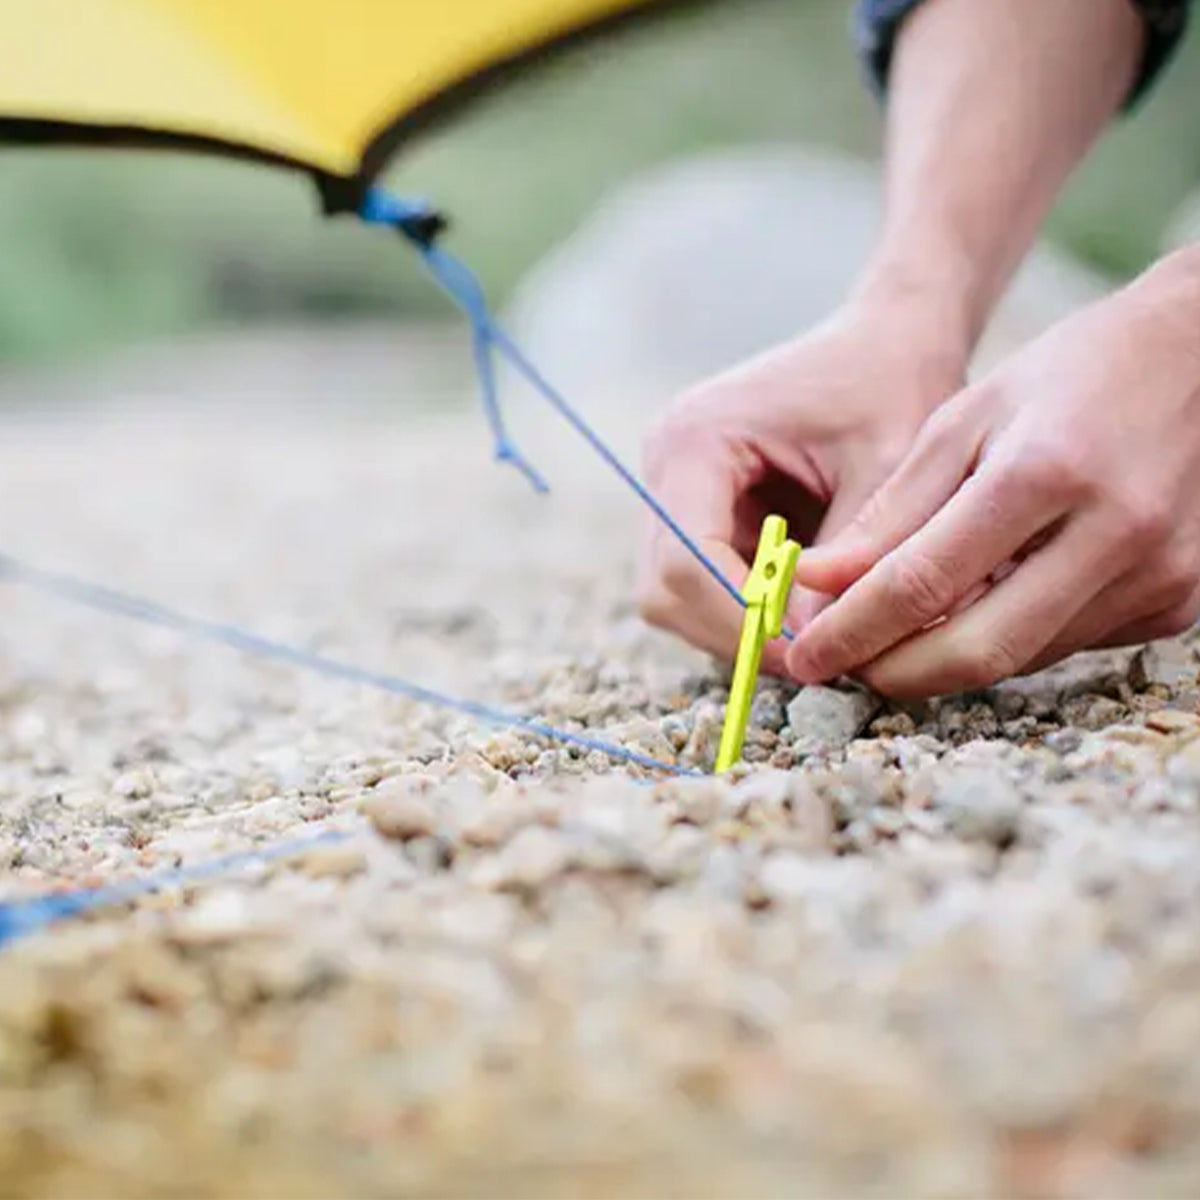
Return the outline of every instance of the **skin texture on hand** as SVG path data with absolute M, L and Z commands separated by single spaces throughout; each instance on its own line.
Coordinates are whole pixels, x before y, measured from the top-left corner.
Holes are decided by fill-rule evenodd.
M 961 387 L 967 362 L 992 310 L 1061 186 L 1119 106 L 1134 80 L 1143 39 L 1141 23 L 1128 0 L 926 0 L 902 27 L 892 67 L 887 129 L 884 218 L 878 243 L 848 303 L 825 326 L 698 387 L 673 405 L 645 443 L 644 467 L 647 483 L 738 588 L 743 584 L 762 518 L 770 511 L 788 518 L 790 533 L 806 547 L 825 543 L 854 519 L 910 448 L 925 418 Z M 641 547 L 638 590 L 643 618 L 728 661 L 735 652 L 742 611 L 657 522 L 651 522 Z M 834 652 L 820 633 L 789 655 L 783 640 L 767 646 L 763 669 L 774 674 L 824 674 L 829 660 L 867 666 L 861 654 Z M 796 591 L 788 626 L 800 630 L 828 603 L 817 592 Z M 848 581 L 845 561 L 833 559 L 836 569 L 801 576 L 802 583 L 832 591 Z M 835 632 L 842 640 L 868 637 L 851 629 L 857 608 L 838 602 Z M 927 495 L 921 505 L 906 500 L 901 511 L 932 516 L 937 504 Z
M 865 302 L 848 307 L 809 336 L 775 349 L 699 387 L 676 402 L 646 439 L 643 473 L 651 489 L 739 589 L 745 580 L 764 516 L 774 512 L 787 518 L 790 536 L 806 546 L 828 538 L 844 526 L 905 455 L 924 416 L 962 384 L 963 355 L 957 347 L 943 347 L 936 319 L 925 322 L 914 307 L 884 306 L 886 319 L 877 315 L 877 307 Z M 651 517 L 642 545 L 638 583 L 641 614 L 649 623 L 672 632 L 727 661 L 735 654 L 743 612 L 660 522 Z M 797 629 L 825 600 L 795 592 L 786 624 Z M 784 672 L 783 640 L 767 646 L 762 669 L 777 674 Z
M 1048 665 L 1080 649 L 1138 643 L 1181 632 L 1200 614 L 1200 251 L 1189 249 L 1166 259 L 1127 288 L 1066 320 L 940 408 L 921 430 L 907 458 L 839 539 L 803 558 L 796 576 L 802 585 L 841 595 L 803 631 L 787 655 L 788 671 L 804 683 L 852 673 L 893 697 L 920 697 L 987 686 L 1003 678 Z

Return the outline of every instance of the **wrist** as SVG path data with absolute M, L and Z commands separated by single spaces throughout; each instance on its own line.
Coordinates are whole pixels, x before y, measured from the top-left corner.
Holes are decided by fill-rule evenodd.
M 867 339 L 887 361 L 893 362 L 897 388 L 892 397 L 902 408 L 917 409 L 909 415 L 921 421 L 964 384 L 977 337 L 972 331 L 970 316 L 957 288 L 925 274 L 872 264 L 862 275 L 847 300 L 844 311 L 857 326 L 868 331 Z
M 850 305 L 862 311 L 887 315 L 887 319 L 901 328 L 918 354 L 945 362 L 960 371 L 965 371 L 981 334 L 983 321 L 963 273 L 951 268 L 881 256 L 870 262 L 851 293 Z

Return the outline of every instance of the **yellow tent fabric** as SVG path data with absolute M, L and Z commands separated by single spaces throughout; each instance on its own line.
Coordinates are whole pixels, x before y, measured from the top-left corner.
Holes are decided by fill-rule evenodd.
M 353 208 L 396 144 L 446 103 L 513 63 L 653 5 L 656 0 L 0 0 L 0 141 L 191 145 L 307 169 L 318 179 L 331 210 Z

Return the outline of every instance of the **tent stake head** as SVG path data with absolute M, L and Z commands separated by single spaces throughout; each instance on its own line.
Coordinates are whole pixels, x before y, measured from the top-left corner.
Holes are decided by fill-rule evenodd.
M 787 525 L 784 517 L 769 515 L 763 523 L 755 559 L 742 592 L 746 606 L 722 735 L 715 766 L 717 773 L 724 773 L 736 764 L 741 755 L 765 643 L 782 633 L 784 616 L 801 546 L 787 537 Z

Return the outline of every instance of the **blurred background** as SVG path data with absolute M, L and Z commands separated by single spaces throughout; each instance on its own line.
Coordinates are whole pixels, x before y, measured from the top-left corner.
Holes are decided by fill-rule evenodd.
M 699 277 L 707 267 L 696 246 L 720 238 L 720 195 L 746 217 L 776 197 L 777 222 L 743 220 L 750 266 L 771 261 L 770 242 L 786 241 L 800 273 L 822 277 L 810 288 L 814 312 L 834 296 L 860 252 L 870 218 L 854 201 L 873 186 L 857 165 L 847 173 L 841 155 L 871 163 L 877 151 L 880 121 L 851 48 L 849 3 L 838 0 L 719 0 L 675 10 L 601 43 L 567 54 L 478 104 L 401 155 L 387 182 L 431 199 L 454 218 L 451 244 L 479 270 L 492 297 L 522 313 L 527 333 L 565 361 L 576 358 L 570 332 L 546 326 L 549 311 L 585 295 L 584 260 L 561 257 L 573 234 L 607 262 L 605 237 L 621 247 L 644 294 L 631 298 L 610 278 L 606 313 L 649 301 L 658 286 L 663 303 L 681 303 L 680 283 L 655 257 L 668 242 Z M 268 169 L 173 155 L 5 150 L 0 178 L 0 368 L 74 359 L 117 348 L 241 327 L 384 320 L 433 330 L 451 314 L 408 254 L 352 220 L 323 221 L 307 182 Z M 1131 273 L 1190 228 L 1189 204 L 1200 179 L 1200 108 L 1195 102 L 1200 40 L 1193 38 L 1148 103 L 1111 133 L 1057 208 L 1047 234 L 1060 274 L 1078 264 L 1091 284 Z M 713 362 L 773 333 L 770 321 L 746 318 L 743 330 L 707 346 Z M 747 282 L 713 268 L 714 285 L 735 309 Z M 682 373 L 709 365 L 703 356 L 682 352 Z M 593 304 L 586 337 L 600 338 L 603 320 Z M 638 197 L 658 212 L 657 224 L 637 212 Z M 843 258 L 830 265 L 830 247 L 843 247 Z M 764 304 L 781 305 L 767 286 Z M 626 336 L 609 322 L 607 337 Z

